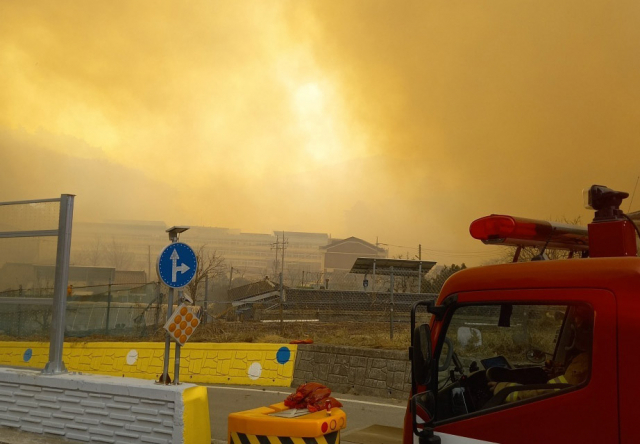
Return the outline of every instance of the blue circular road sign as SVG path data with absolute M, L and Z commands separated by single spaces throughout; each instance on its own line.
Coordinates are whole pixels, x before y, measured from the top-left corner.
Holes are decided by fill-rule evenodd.
M 174 288 L 180 288 L 186 286 L 194 278 L 197 268 L 197 260 L 193 249 L 184 243 L 177 242 L 170 244 L 164 248 L 160 254 L 158 261 L 158 274 L 161 280 L 168 286 Z

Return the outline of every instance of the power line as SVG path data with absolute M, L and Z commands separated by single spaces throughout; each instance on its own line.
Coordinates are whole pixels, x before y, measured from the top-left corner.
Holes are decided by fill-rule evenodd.
M 441 254 L 462 254 L 467 255 L 471 254 L 486 255 L 494 255 L 490 252 L 487 252 L 487 250 L 471 251 L 466 252 L 462 251 L 448 250 L 440 250 L 424 248 L 424 247 L 420 248 L 420 246 L 416 247 L 398 245 L 382 243 L 378 243 L 377 245 L 382 245 L 399 248 L 408 249 L 418 250 L 422 249 L 424 251 Z
M 419 248 L 417 247 L 403 246 L 390 244 L 382 243 L 378 243 L 375 245 L 382 245 L 395 247 L 400 248 L 407 248 L 417 250 L 419 250 Z

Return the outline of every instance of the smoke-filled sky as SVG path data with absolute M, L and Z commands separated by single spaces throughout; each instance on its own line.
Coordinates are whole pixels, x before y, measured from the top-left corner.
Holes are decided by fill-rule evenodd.
M 473 219 L 495 212 L 535 218 L 590 218 L 582 206 L 581 189 L 595 183 L 633 192 L 640 169 L 640 1 L 550 0 L 432 1 L 163 1 L 77 1 L 5 1 L 0 3 L 0 201 L 76 194 L 76 220 L 147 219 L 183 224 L 239 228 L 247 232 L 282 230 L 328 232 L 334 237 L 356 236 L 406 248 L 392 248 L 392 254 L 416 254 L 417 243 L 423 245 L 423 259 L 478 265 L 497 250 L 469 239 L 468 225 Z M 635 196 L 631 210 L 640 210 L 640 196 Z

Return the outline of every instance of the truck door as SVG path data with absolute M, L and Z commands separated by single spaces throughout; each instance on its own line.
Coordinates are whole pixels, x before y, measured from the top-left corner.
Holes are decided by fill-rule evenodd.
M 441 322 L 434 355 L 438 361 L 438 377 L 432 379 L 429 389 L 436 394 L 435 430 L 444 443 L 529 443 L 618 442 L 617 370 L 616 365 L 616 307 L 614 295 L 610 291 L 595 289 L 535 289 L 470 292 L 457 294 L 457 301 Z

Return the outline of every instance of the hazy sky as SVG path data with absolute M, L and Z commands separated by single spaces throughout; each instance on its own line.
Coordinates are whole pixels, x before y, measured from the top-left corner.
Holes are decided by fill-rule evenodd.
M 632 192 L 640 169 L 640 1 L 625 1 L 352 1 L 48 1 L 7 1 L 0 1 L 0 200 L 18 200 L 76 193 L 76 219 L 152 219 L 177 224 L 229 227 L 258 232 L 277 230 L 316 231 L 411 247 L 423 244 L 423 259 L 478 264 L 497 250 L 469 239 L 468 224 L 474 219 L 494 212 L 537 218 L 590 217 L 582 207 L 581 189 L 595 183 Z M 640 210 L 640 196 L 636 196 L 631 209 Z M 417 251 L 399 247 L 393 254 Z

